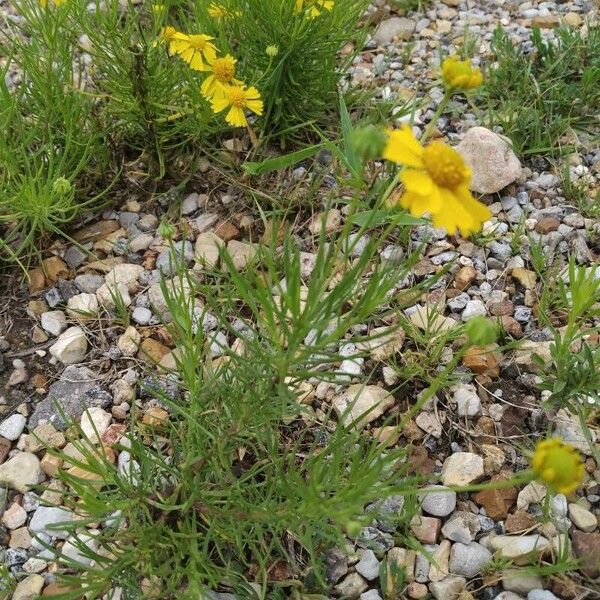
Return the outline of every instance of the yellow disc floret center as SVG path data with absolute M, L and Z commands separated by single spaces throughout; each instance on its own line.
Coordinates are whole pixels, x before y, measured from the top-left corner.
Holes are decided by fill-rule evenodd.
M 235 66 L 231 60 L 226 58 L 220 58 L 215 60 L 212 66 L 214 75 L 216 79 L 222 82 L 229 82 L 233 78 L 235 71 Z
M 191 47 L 198 51 L 203 50 L 207 42 L 205 38 L 199 34 L 194 35 L 189 35 L 189 42 Z
M 246 103 L 246 99 L 244 91 L 238 87 L 232 87 L 229 92 L 229 98 L 232 106 L 239 108 L 243 108 Z
M 467 181 L 468 177 L 468 170 L 462 158 L 459 153 L 444 143 L 439 141 L 435 141 L 424 148 L 423 155 L 423 162 L 428 173 L 437 185 L 441 187 L 454 188 Z

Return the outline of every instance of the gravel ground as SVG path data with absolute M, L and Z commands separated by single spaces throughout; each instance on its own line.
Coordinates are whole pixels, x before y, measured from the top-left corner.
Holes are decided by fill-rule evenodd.
M 586 454 L 586 481 L 577 498 L 555 497 L 551 501 L 551 521 L 537 522 L 546 490 L 537 484 L 461 495 L 441 489 L 422 498 L 421 512 L 410 525 L 416 537 L 436 560 L 433 566 L 424 555 L 395 545 L 386 523 L 376 521 L 351 542 L 351 556 L 334 550 L 325 558 L 334 596 L 377 600 L 380 596 L 378 573 L 382 560 L 406 567 L 409 598 L 509 600 L 600 598 L 600 469 L 591 457 L 577 422 L 564 409 L 554 413 L 542 408 L 531 354 L 548 355 L 551 334 L 535 319 L 541 284 L 531 267 L 528 244 L 521 225 L 560 264 L 572 253 L 579 264 L 590 266 L 598 263 L 600 224 L 581 215 L 563 199 L 559 170 L 538 170 L 545 160 L 522 164 L 502 139 L 482 127 L 467 104 L 457 117 L 441 119 L 439 128 L 473 166 L 474 182 L 494 216 L 485 226 L 483 243 L 452 238 L 428 226 L 415 229 L 413 243 L 426 243 L 424 254 L 410 278 L 398 287 L 410 285 L 452 261 L 452 267 L 429 294 L 428 305 L 439 312 L 438 326 L 447 329 L 481 314 L 499 318 L 507 334 L 523 342 L 522 349 L 512 353 L 493 346 L 483 355 L 468 354 L 457 371 L 459 383 L 447 393 L 441 393 L 411 422 L 401 443 L 416 443 L 411 460 L 415 473 L 440 473 L 441 484 L 452 485 L 509 477 L 527 464 L 518 445 L 552 430 Z M 134 387 L 152 361 L 173 364 L 172 349 L 162 334 L 161 315 L 156 313 L 159 274 L 171 275 L 167 245 L 158 232 L 160 207 L 129 200 L 76 231 L 75 238 L 99 257 L 93 261 L 76 247 L 57 243 L 28 288 L 7 288 L 0 318 L 0 478 L 0 544 L 5 562 L 20 581 L 15 600 L 55 589 L 55 567 L 39 539 L 74 553 L 65 532 L 47 530 L 47 525 L 70 517 L 65 510 L 43 506 L 57 498 L 51 490 L 37 497 L 26 485 L 42 482 L 58 491 L 57 461 L 44 451 L 36 436 L 50 446 L 69 450 L 63 421 L 52 408 L 54 399 L 61 398 L 67 414 L 91 432 L 86 407 L 103 442 L 115 443 L 125 432 L 133 401 L 147 414 L 157 410 L 156 403 L 134 398 Z M 565 2 L 529 2 L 446 0 L 418 13 L 396 14 L 381 0 L 373 3 L 374 35 L 348 73 L 352 82 L 380 88 L 382 97 L 410 98 L 417 83 L 430 81 L 442 55 L 458 42 L 466 26 L 478 37 L 477 56 L 487 55 L 493 30 L 500 23 L 516 42 L 527 40 L 534 24 L 550 39 L 561 20 L 580 28 L 595 8 L 588 0 Z M 192 266 L 195 255 L 213 260 L 224 243 L 240 269 L 254 254 L 257 217 L 248 211 L 233 212 L 236 190 L 209 193 L 199 190 L 182 199 L 182 223 L 190 233 L 189 242 L 179 244 L 178 253 Z M 498 579 L 480 572 L 493 555 L 525 565 L 530 554 L 545 555 L 566 542 L 583 562 L 582 570 L 559 577 L 525 576 L 515 568 L 506 569 Z M 377 404 L 392 411 L 397 399 L 385 392 L 394 387 L 394 372 L 383 366 L 381 379 L 359 390 L 316 382 L 307 393 L 317 403 L 341 407 L 358 392 L 363 407 Z M 356 383 L 364 382 L 370 363 L 385 361 L 410 346 L 401 335 L 363 361 L 345 360 L 338 367 Z M 600 185 L 600 149 L 588 148 L 569 158 L 572 178 Z M 81 318 L 79 311 L 97 314 L 110 304 L 113 289 L 119 289 L 127 304 L 132 324 L 125 330 L 108 322 Z M 416 113 L 415 133 L 420 136 L 443 92 L 435 87 L 429 91 L 429 104 Z M 205 325 L 215 336 L 215 357 L 234 342 L 216 329 L 216 321 Z M 426 303 L 405 310 L 416 326 L 422 326 Z M 320 223 L 318 214 L 297 231 L 307 239 Z M 327 224 L 334 231 L 344 218 L 344 209 L 331 213 Z M 401 497 L 385 502 L 390 515 L 403 510 Z M 292 176 L 301 181 L 307 169 L 298 167 Z M 353 354 L 350 338 L 339 353 Z M 0 14 L 7 14 L 7 2 L 0 2 Z M 384 252 L 396 251 L 392 240 Z

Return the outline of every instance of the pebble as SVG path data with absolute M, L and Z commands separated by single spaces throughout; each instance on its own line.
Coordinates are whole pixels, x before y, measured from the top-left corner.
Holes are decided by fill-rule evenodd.
M 59 309 L 55 311 L 48 311 L 41 314 L 40 319 L 40 324 L 45 331 L 56 337 L 60 335 L 67 327 L 67 319 L 65 313 Z
M 332 407 L 338 417 L 345 426 L 349 426 L 353 423 L 361 427 L 375 420 L 385 413 L 394 403 L 394 397 L 386 390 L 378 386 L 357 384 L 350 386 L 346 392 L 332 400 Z
M 446 538 L 456 542 L 467 544 L 474 540 L 477 534 L 482 528 L 481 522 L 479 516 L 472 513 L 463 511 L 458 511 L 452 515 L 450 519 L 446 522 L 442 528 L 442 533 Z
M 461 384 L 454 389 L 453 398 L 457 406 L 457 412 L 460 417 L 472 417 L 478 415 L 481 410 L 481 401 L 477 393 L 475 386 L 471 384 Z
M 569 516 L 574 525 L 581 530 L 589 533 L 594 531 L 598 526 L 598 518 L 591 512 L 578 504 L 572 503 L 568 507 Z
M 44 578 L 38 574 L 31 574 L 17 584 L 12 596 L 12 600 L 33 600 L 40 595 L 44 584 Z
M 0 466 L 0 483 L 6 484 L 7 486 L 20 492 L 25 492 L 30 486 L 35 485 L 42 481 L 43 475 L 40 466 L 40 462 L 36 455 L 28 452 L 18 452 Z
M 10 530 L 16 529 L 24 525 L 27 519 L 27 512 L 18 504 L 15 502 L 10 505 L 8 509 L 5 510 L 1 520 L 4 525 Z
M 447 516 L 455 509 L 457 498 L 456 492 L 446 489 L 442 486 L 436 486 L 430 486 L 427 490 L 432 490 L 423 495 L 421 503 L 421 507 L 423 510 L 431 515 L 438 517 L 443 517 Z
M 470 579 L 475 577 L 480 573 L 482 569 L 492 558 L 492 553 L 482 545 L 476 542 L 470 542 L 469 544 L 455 543 L 452 547 L 450 554 L 449 568 L 451 573 L 463 576 Z
M 373 581 L 379 577 L 380 563 L 375 554 L 372 550 L 368 549 L 364 551 L 364 552 L 359 562 L 355 566 L 356 571 L 368 581 Z
M 15 413 L 0 423 L 0 436 L 12 441 L 17 440 L 23 431 L 27 420 L 22 414 Z
M 484 475 L 483 458 L 477 454 L 466 452 L 455 452 L 446 458 L 443 465 L 441 475 L 443 484 L 447 486 L 465 486 L 480 480 Z
M 50 354 L 65 365 L 70 365 L 82 362 L 87 351 L 88 345 L 86 336 L 83 330 L 77 326 L 71 326 L 58 337 L 56 341 L 49 349 Z

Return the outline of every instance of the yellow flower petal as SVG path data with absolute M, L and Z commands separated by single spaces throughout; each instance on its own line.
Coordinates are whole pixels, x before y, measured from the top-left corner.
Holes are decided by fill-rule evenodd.
M 228 113 L 226 117 L 226 121 L 230 124 L 237 127 L 243 127 L 247 125 L 247 120 L 245 116 L 244 112 L 241 108 L 233 106 Z
M 422 156 L 423 152 L 423 148 L 416 139 L 412 131 L 407 125 L 398 130 L 385 130 L 388 137 L 384 151 L 382 156 L 386 159 L 410 167 L 419 168 L 423 168 Z
M 433 180 L 429 174 L 424 170 L 406 169 L 400 175 L 400 179 L 408 191 L 417 193 L 421 195 L 426 195 L 430 194 L 434 184 Z

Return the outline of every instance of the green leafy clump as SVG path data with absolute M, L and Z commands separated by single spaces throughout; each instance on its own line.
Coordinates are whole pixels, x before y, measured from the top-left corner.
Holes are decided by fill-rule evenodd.
M 170 412 L 169 418 L 133 416 L 130 430 L 116 448 L 121 454 L 118 467 L 83 440 L 76 443 L 85 458 L 77 462 L 67 456 L 60 476 L 68 487 L 67 502 L 90 523 L 102 523 L 101 532 L 90 545 L 81 537 L 80 551 L 97 565 L 64 580 L 75 587 L 84 584 L 91 597 L 98 597 L 119 586 L 129 598 L 142 597 L 142 591 L 154 587 L 158 598 L 199 598 L 209 589 L 242 589 L 249 581 L 264 589 L 285 590 L 285 598 L 303 589 L 326 592 L 328 585 L 323 576 L 323 553 L 342 540 L 344 530 L 356 537 L 378 512 L 365 512 L 365 506 L 389 495 L 412 493 L 417 480 L 406 475 L 406 448 L 385 448 L 379 440 L 355 424 L 366 415 L 341 414 L 336 428 L 326 407 L 321 415 L 302 399 L 309 381 L 340 381 L 338 346 L 358 324 L 380 325 L 386 317 L 395 283 L 410 270 L 411 258 L 395 266 L 378 260 L 378 251 L 391 230 L 376 234 L 359 253 L 349 224 L 337 239 L 326 244 L 323 236 L 312 273 L 305 284 L 299 248 L 290 236 L 286 236 L 280 254 L 264 248 L 244 272 L 237 271 L 227 254 L 223 254 L 224 270 L 207 268 L 193 277 L 182 269 L 174 279 L 163 284 L 166 309 L 170 317 L 169 330 L 176 345 L 176 370 L 164 388 L 146 378 L 138 393 L 153 396 Z M 239 340 L 216 361 L 211 358 L 219 341 L 214 332 L 201 326 L 216 319 L 218 330 Z M 82 478 L 74 475 L 69 466 L 79 466 L 96 476 Z M 412 516 L 408 510 L 398 517 L 397 525 Z
M 485 99 L 487 99 L 489 120 L 493 125 L 500 125 L 513 142 L 516 152 L 521 155 L 538 154 L 555 155 L 571 151 L 578 146 L 582 135 L 584 140 L 597 140 L 600 133 L 600 122 L 597 112 L 600 100 L 600 27 L 590 25 L 585 34 L 579 29 L 561 28 L 556 31 L 555 40 L 544 40 L 539 29 L 533 29 L 531 40 L 515 46 L 509 35 L 500 27 L 495 31 L 492 41 L 494 60 L 486 75 Z

